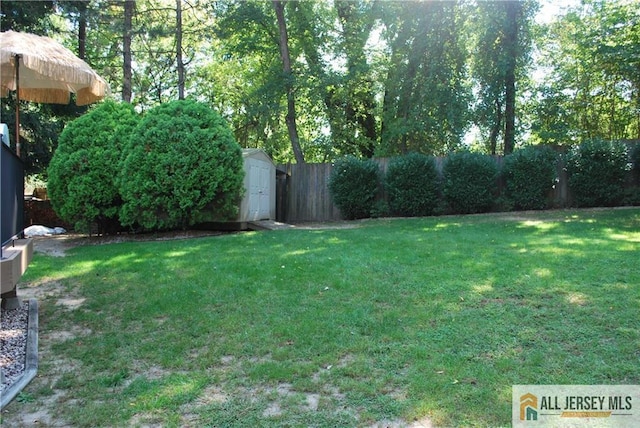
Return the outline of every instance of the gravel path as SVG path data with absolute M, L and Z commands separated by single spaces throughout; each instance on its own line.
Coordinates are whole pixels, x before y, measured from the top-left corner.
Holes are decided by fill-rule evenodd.
M 25 371 L 29 301 L 24 301 L 20 308 L 12 310 L 1 310 L 0 331 L 0 367 L 3 376 L 0 388 L 0 395 L 19 378 Z

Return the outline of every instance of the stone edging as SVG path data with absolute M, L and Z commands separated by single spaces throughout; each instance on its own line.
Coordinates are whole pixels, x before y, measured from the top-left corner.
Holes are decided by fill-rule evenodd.
M 5 408 L 37 375 L 38 363 L 38 304 L 36 299 L 29 299 L 28 324 L 27 333 L 25 371 L 18 380 L 17 380 L 4 392 L 0 398 L 0 410 Z

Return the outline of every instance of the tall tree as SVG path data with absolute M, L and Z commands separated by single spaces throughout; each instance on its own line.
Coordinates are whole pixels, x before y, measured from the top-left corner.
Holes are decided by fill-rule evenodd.
M 487 142 L 488 150 L 493 154 L 498 153 L 498 138 L 502 136 L 502 153 L 507 154 L 512 152 L 515 145 L 517 84 L 524 72 L 530 57 L 531 45 L 530 25 L 537 7 L 536 0 L 509 0 L 505 1 L 481 1 L 476 4 L 475 19 L 472 24 L 476 38 L 472 69 L 479 96 L 475 109 L 477 126 L 488 134 Z
M 183 100 L 185 96 L 184 92 L 185 90 L 185 66 L 183 62 L 182 49 L 183 26 L 182 17 L 182 0 L 175 0 L 176 2 L 176 51 L 176 61 L 178 77 L 178 99 Z
M 346 87 L 344 115 L 347 123 L 356 129 L 349 137 L 354 140 L 362 142 L 358 145 L 364 157 L 373 157 L 378 138 L 377 125 L 374 115 L 375 105 L 372 79 L 370 75 L 370 69 L 365 52 L 365 46 L 370 36 L 375 20 L 378 5 L 377 1 L 370 2 L 347 0 L 338 0 L 334 2 L 341 28 L 341 43 L 346 61 L 347 74 L 344 83 Z
M 278 26 L 274 24 L 276 20 L 273 4 L 260 1 L 237 2 L 231 0 L 213 3 L 213 13 L 217 18 L 214 24 L 216 37 L 206 54 L 211 59 L 198 75 L 198 87 L 207 89 L 207 98 L 232 122 L 237 141 L 244 147 L 260 147 L 280 162 L 287 162 L 295 159 L 284 117 L 287 112 L 286 94 L 283 90 L 283 63 L 280 55 Z
M 356 150 L 347 135 L 344 111 L 344 104 L 338 94 L 338 88 L 342 88 L 342 77 L 336 70 L 332 70 L 328 65 L 334 60 L 329 56 L 335 53 L 336 37 L 332 33 L 333 25 L 337 19 L 334 9 L 325 2 L 306 2 L 292 2 L 289 9 L 290 25 L 289 32 L 296 39 L 300 51 L 303 55 L 306 66 L 297 78 L 298 83 L 307 86 L 309 97 L 309 107 L 315 106 L 316 110 L 323 109 L 316 114 L 323 121 L 329 135 L 318 135 L 305 149 L 305 159 L 314 158 L 327 159 L 344 153 L 355 154 Z
M 300 164 L 305 163 L 304 156 L 300 144 L 297 128 L 294 87 L 294 76 L 292 71 L 291 62 L 289 51 L 289 42 L 285 17 L 284 12 L 286 1 L 280 0 L 274 0 L 273 5 L 275 10 L 279 32 L 279 45 L 282 62 L 283 64 L 284 82 L 287 100 L 287 109 L 286 122 L 293 151 L 295 156 L 296 162 Z
M 83 60 L 87 60 L 87 42 L 89 37 L 87 33 L 90 29 L 91 25 L 90 20 L 94 20 L 96 14 L 95 5 L 87 1 L 79 0 L 56 0 L 56 10 L 65 18 L 71 29 L 72 34 L 69 39 L 69 43 L 74 43 L 77 56 Z M 59 32 L 65 32 L 65 29 L 60 29 Z
M 45 35 L 47 31 L 51 26 L 51 22 L 47 19 L 55 12 L 55 1 L 51 0 L 27 2 L 22 0 L 5 0 L 0 3 L 0 22 L 2 31 L 6 31 L 10 30 L 17 31 L 32 32 L 38 34 Z
M 581 3 L 559 19 L 543 28 L 544 36 L 540 38 L 541 64 L 547 71 L 530 106 L 532 137 L 539 142 L 562 143 L 578 143 L 586 139 L 601 138 L 610 140 L 640 138 L 640 11 L 633 2 L 590 0 Z
M 78 57 L 82 59 L 86 59 L 87 28 L 88 26 L 87 18 L 88 19 L 87 15 L 89 12 L 88 6 L 88 2 L 84 1 L 73 1 L 75 2 L 70 2 L 77 12 L 77 23 L 78 28 L 77 32 L 78 48 Z
M 462 5 L 456 2 L 427 1 L 423 2 L 386 2 L 383 14 L 385 29 L 384 36 L 390 49 L 383 105 L 381 154 L 390 155 L 415 151 L 431 154 L 443 154 L 458 147 L 467 128 L 468 116 L 469 91 L 465 83 L 465 53 L 461 33 L 463 20 Z
M 505 82 L 505 111 L 504 156 L 513 152 L 515 140 L 516 95 L 516 71 L 519 53 L 519 24 L 523 10 L 520 1 L 509 1 L 503 3 L 506 10 L 505 13 L 506 18 L 504 34 L 505 66 L 504 74 Z
M 376 23 L 378 1 L 361 1 L 335 1 L 332 6 L 323 2 L 294 2 L 289 9 L 290 39 L 294 39 L 304 57 L 302 77 L 311 97 L 324 107 L 323 115 L 331 134 L 325 138 L 319 137 L 317 141 L 330 141 L 330 151 L 336 155 L 349 154 L 367 157 L 373 156 L 379 138 L 377 114 L 378 108 L 375 98 L 376 87 L 366 47 Z
M 129 103 L 131 102 L 132 92 L 132 53 L 131 49 L 132 37 L 132 22 L 135 9 L 135 0 L 125 0 L 124 5 L 123 45 L 123 73 L 122 96 L 123 101 Z

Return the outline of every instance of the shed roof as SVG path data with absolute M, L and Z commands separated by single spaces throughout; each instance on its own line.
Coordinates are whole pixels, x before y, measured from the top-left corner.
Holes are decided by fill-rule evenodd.
M 255 148 L 246 148 L 242 150 L 243 158 L 249 158 L 258 159 L 270 162 L 275 168 L 275 164 L 271 158 L 264 150 Z

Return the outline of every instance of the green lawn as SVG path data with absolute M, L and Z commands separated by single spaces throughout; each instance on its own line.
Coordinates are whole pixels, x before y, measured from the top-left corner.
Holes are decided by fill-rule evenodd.
M 85 299 L 75 310 L 56 303 L 60 296 L 39 302 L 41 335 L 64 329 L 76 335 L 50 344 L 50 355 L 40 355 L 40 374 L 56 380 L 49 385 L 33 384 L 25 391 L 31 399 L 14 405 L 29 411 L 48 396 L 58 396 L 57 417 L 74 426 L 370 426 L 383 421 L 408 423 L 428 416 L 435 426 L 510 426 L 511 416 L 511 388 L 513 384 L 640 384 L 640 209 L 560 211 L 365 221 L 352 229 L 254 232 L 188 240 L 84 246 L 74 249 L 63 259 L 36 254 L 24 280 L 34 285 L 59 280 L 74 298 Z M 66 369 L 47 361 L 52 355 L 67 362 Z

